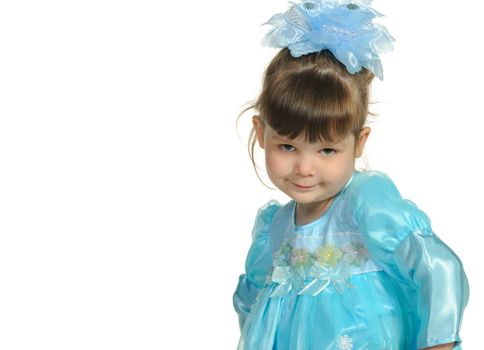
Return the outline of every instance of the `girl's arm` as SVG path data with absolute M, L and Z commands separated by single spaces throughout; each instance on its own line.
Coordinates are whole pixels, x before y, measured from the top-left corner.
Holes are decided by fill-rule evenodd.
M 409 200 L 403 199 L 390 178 L 381 172 L 371 171 L 354 178 L 355 183 L 350 186 L 350 196 L 348 202 L 352 208 L 352 216 L 360 231 L 372 257 L 388 274 L 395 281 L 395 285 L 401 293 L 405 308 L 409 310 L 409 326 L 414 328 L 413 333 L 414 339 L 409 340 L 419 349 L 451 349 L 461 343 L 459 335 L 464 309 L 468 301 L 469 293 L 468 282 L 459 258 L 432 230 L 429 217 Z M 440 343 L 445 345 L 434 346 Z
M 269 242 L 269 231 L 271 222 L 274 215 L 280 205 L 277 201 L 270 201 L 258 210 L 252 234 L 252 243 L 246 258 L 245 269 L 245 273 L 239 276 L 239 281 L 236 289 L 233 295 L 233 305 L 238 316 L 240 329 L 242 329 L 246 319 L 260 291 L 265 285 L 266 276 L 272 265 L 272 257 Z

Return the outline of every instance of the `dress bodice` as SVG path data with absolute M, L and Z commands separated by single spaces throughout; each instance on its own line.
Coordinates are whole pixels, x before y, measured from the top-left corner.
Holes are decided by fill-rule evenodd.
M 459 333 L 464 309 L 468 302 L 469 288 L 460 258 L 433 232 L 429 217 L 411 201 L 402 197 L 389 177 L 379 171 L 355 172 L 346 185 L 334 198 L 328 209 L 320 218 L 306 225 L 295 226 L 295 202 L 291 201 L 284 205 L 272 200 L 258 210 L 252 234 L 253 240 L 246 259 L 245 274 L 240 275 L 237 289 L 234 295 L 234 306 L 238 313 L 242 333 L 237 350 L 362 350 L 367 349 L 412 350 L 455 341 L 455 349 L 461 349 Z

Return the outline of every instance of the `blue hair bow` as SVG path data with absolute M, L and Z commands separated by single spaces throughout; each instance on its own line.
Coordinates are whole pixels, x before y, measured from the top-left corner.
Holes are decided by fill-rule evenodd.
M 394 50 L 391 42 L 395 41 L 384 26 L 372 22 L 373 18 L 383 16 L 369 6 L 372 0 L 355 0 L 351 1 L 325 0 L 310 0 L 299 3 L 290 2 L 291 6 L 285 13 L 278 13 L 271 17 L 269 21 L 262 25 L 269 24 L 275 27 L 266 34 L 262 41 L 262 45 L 277 48 L 288 48 L 292 56 L 296 58 L 309 53 L 318 52 L 326 49 L 330 50 L 337 59 L 346 66 L 349 73 L 353 74 L 360 71 L 364 67 L 373 72 L 379 79 L 383 81 L 383 69 L 378 55 Z

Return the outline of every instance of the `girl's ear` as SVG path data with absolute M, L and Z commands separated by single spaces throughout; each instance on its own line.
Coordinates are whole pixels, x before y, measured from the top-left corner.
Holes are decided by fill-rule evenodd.
M 368 127 L 364 127 L 361 131 L 359 136 L 357 140 L 355 142 L 355 158 L 359 158 L 362 154 L 364 149 L 365 144 L 372 130 Z
M 253 125 L 256 135 L 259 145 L 263 150 L 264 148 L 264 125 L 260 117 L 258 116 L 253 116 L 252 121 Z

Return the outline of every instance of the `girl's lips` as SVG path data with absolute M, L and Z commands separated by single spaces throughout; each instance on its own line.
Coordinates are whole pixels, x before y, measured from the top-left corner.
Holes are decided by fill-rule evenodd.
M 308 189 L 314 187 L 315 185 L 310 186 L 306 186 L 300 185 L 293 183 L 296 187 L 303 189 Z

